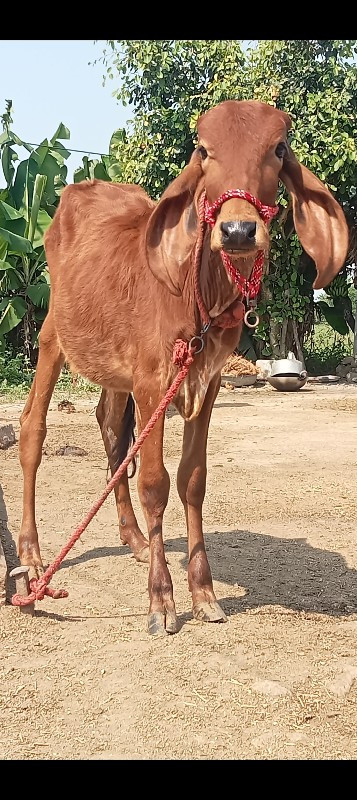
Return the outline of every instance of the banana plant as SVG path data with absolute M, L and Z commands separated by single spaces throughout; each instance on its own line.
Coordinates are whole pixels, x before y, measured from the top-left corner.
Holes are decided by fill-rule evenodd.
M 320 299 L 317 303 L 318 308 L 325 318 L 327 323 L 332 327 L 334 331 L 342 335 L 346 335 L 351 331 L 355 331 L 355 321 L 352 309 L 352 302 L 349 293 L 349 285 L 346 267 L 338 274 L 325 290 L 329 302 Z
M 6 111 L 2 118 L 4 131 L 0 138 L 0 151 L 6 186 L 0 193 L 0 346 L 4 346 L 5 336 L 21 333 L 26 355 L 32 361 L 37 342 L 38 331 L 47 311 L 50 289 L 43 242 L 43 237 L 52 220 L 62 189 L 66 184 L 67 168 L 64 163 L 70 154 L 58 139 L 68 139 L 70 133 L 61 123 L 51 140 L 45 139 L 35 150 L 11 131 L 11 101 L 7 101 Z M 15 149 L 16 145 L 24 147 L 31 154 L 15 168 L 18 155 Z
M 101 160 L 90 159 L 86 156 L 83 157 L 82 162 L 83 166 L 78 168 L 74 172 L 74 184 L 84 180 L 97 179 L 116 182 L 122 180 L 122 170 L 118 161 L 117 152 L 119 144 L 125 139 L 125 129 L 118 129 L 112 135 L 109 145 L 109 155 L 102 155 Z

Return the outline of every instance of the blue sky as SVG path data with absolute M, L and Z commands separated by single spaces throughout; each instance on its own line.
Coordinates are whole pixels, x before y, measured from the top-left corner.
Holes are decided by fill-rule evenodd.
M 88 40 L 0 40 L 0 115 L 5 109 L 5 99 L 13 99 L 13 129 L 24 141 L 36 143 L 53 135 L 59 123 L 63 122 L 70 130 L 71 136 L 68 147 L 107 153 L 111 134 L 130 117 L 130 110 L 122 107 L 112 95 L 115 81 L 109 81 L 104 88 L 102 84 L 103 65 L 88 66 L 88 62 L 92 62 L 102 54 L 105 42 Z M 73 177 L 73 170 L 82 163 L 82 153 L 73 153 L 67 162 L 69 182 Z

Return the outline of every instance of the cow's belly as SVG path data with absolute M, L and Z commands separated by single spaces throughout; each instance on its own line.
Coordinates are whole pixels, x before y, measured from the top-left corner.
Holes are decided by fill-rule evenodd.
M 127 352 L 121 353 L 107 346 L 92 342 L 90 348 L 83 346 L 83 342 L 76 342 L 76 337 L 72 336 L 69 342 L 60 340 L 60 344 L 66 360 L 73 372 L 78 373 L 86 379 L 107 389 L 119 392 L 130 392 L 133 388 L 133 379 L 132 360 Z

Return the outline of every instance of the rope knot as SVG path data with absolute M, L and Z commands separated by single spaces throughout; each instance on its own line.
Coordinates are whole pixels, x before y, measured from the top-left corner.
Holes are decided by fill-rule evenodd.
M 24 606 L 32 604 L 37 600 L 43 600 L 46 595 L 54 599 L 59 599 L 68 597 L 68 591 L 61 589 L 54 590 L 47 585 L 47 580 L 43 577 L 39 579 L 34 578 L 30 580 L 30 592 L 28 596 L 24 596 L 17 594 L 13 594 L 11 601 L 14 606 Z
M 38 579 L 34 578 L 30 580 L 30 585 L 31 593 L 35 595 L 35 600 L 43 600 L 46 594 L 47 586 L 45 582 L 44 582 L 42 578 Z
M 193 355 L 190 351 L 187 342 L 181 339 L 177 339 L 174 345 L 173 354 L 173 363 L 178 366 L 182 367 L 186 365 L 190 365 L 193 361 Z

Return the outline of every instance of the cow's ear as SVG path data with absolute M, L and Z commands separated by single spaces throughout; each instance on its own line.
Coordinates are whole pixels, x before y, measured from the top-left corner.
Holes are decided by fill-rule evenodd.
M 191 224 L 187 224 L 187 216 L 186 212 L 193 203 L 194 194 L 202 175 L 201 158 L 196 150 L 189 163 L 178 177 L 167 188 L 151 215 L 147 225 L 145 240 L 146 253 L 149 266 L 155 277 L 169 289 L 172 294 L 178 295 L 182 294 L 181 266 L 186 260 L 195 242 L 194 231 Z
M 315 262 L 317 273 L 313 288 L 318 289 L 327 286 L 343 266 L 347 254 L 348 244 L 348 229 L 343 210 L 323 183 L 309 170 L 300 164 L 289 147 L 284 159 L 280 177 L 292 197 L 294 222 L 296 231 L 303 248 Z

